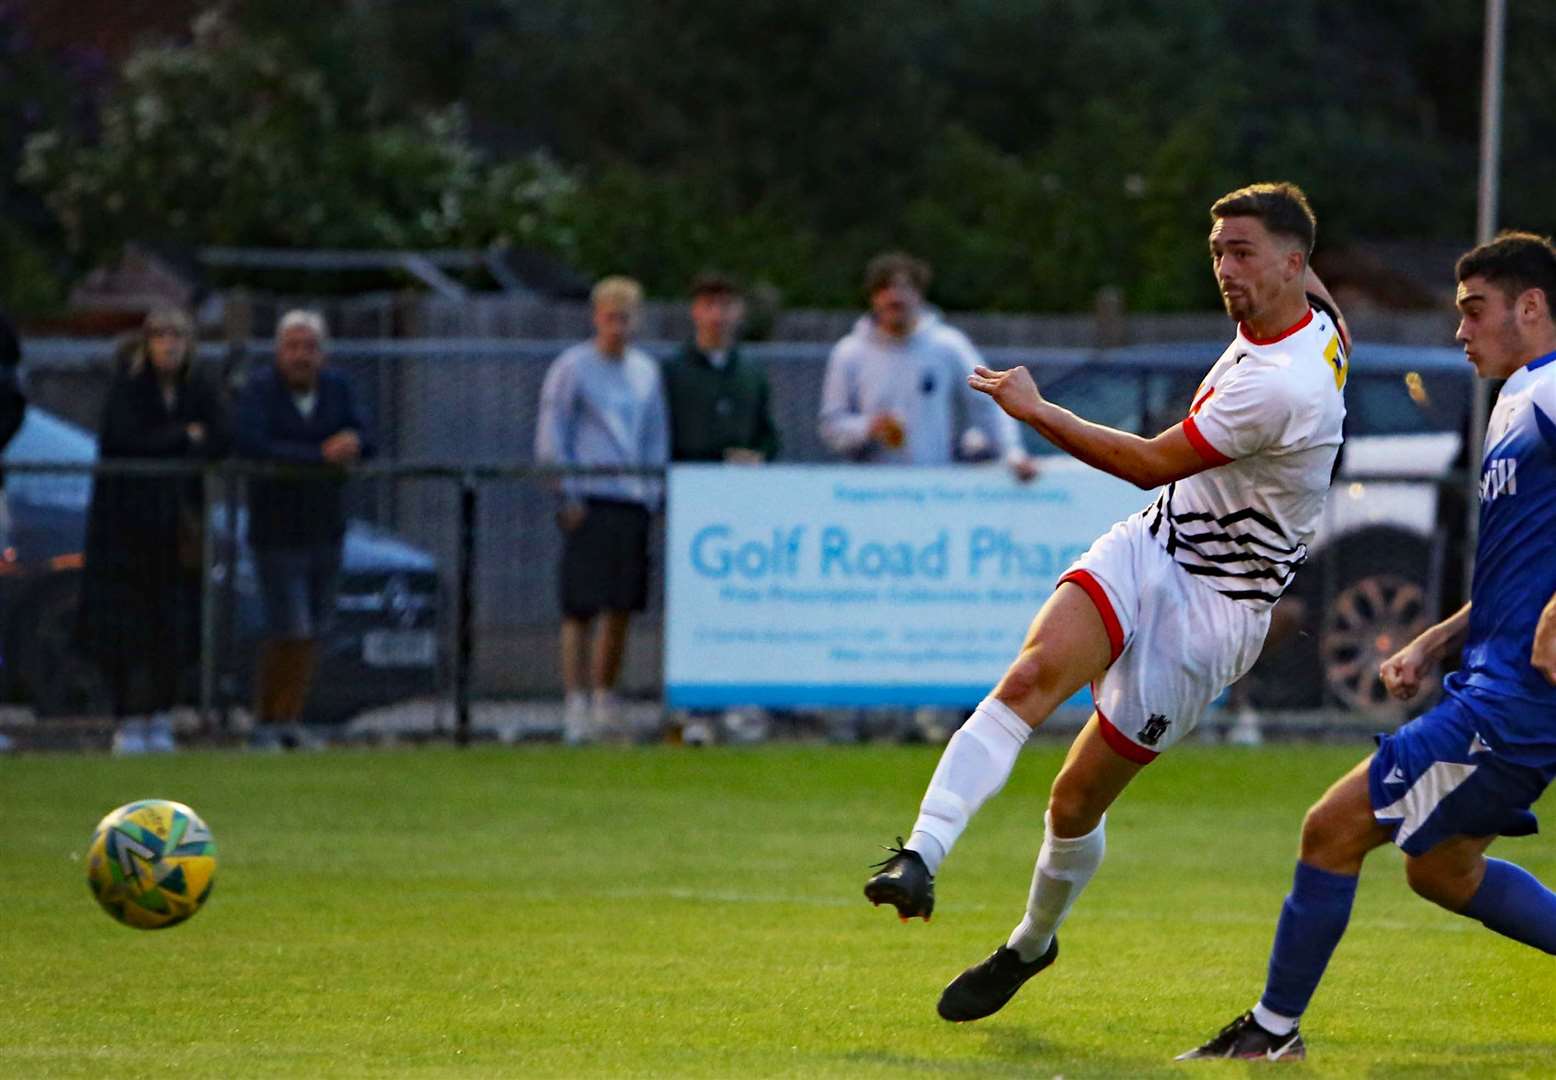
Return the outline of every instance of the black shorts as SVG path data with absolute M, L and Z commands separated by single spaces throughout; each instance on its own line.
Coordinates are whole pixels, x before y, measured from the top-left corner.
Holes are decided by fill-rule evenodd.
M 644 610 L 647 601 L 649 512 L 641 503 L 591 498 L 586 500 L 587 515 L 576 529 L 564 533 L 560 583 L 560 602 L 564 617 L 589 618 L 603 611 L 636 612 Z

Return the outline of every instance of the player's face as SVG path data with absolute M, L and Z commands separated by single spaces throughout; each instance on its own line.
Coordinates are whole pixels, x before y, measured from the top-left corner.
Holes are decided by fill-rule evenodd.
M 1501 288 L 1477 274 L 1459 283 L 1455 302 L 1462 317 L 1455 335 L 1479 375 L 1485 378 L 1507 378 L 1533 356 L 1525 345 L 1519 325 L 1517 307 L 1529 295 L 1510 299 Z
M 1258 218 L 1246 216 L 1218 218 L 1212 226 L 1209 239 L 1213 270 L 1228 314 L 1238 321 L 1255 320 L 1280 299 L 1293 280 L 1304 269 L 1299 248 L 1287 238 L 1272 235 Z
M 596 333 L 596 342 L 601 351 L 609 355 L 619 354 L 625 349 L 636 323 L 637 311 L 636 306 L 615 302 L 604 302 L 596 305 L 593 311 L 593 323 Z
M 870 298 L 873 317 L 880 328 L 891 336 L 903 337 L 912 331 L 918 320 L 923 298 L 908 276 L 898 275 L 887 284 L 874 292 Z
M 277 348 L 277 367 L 284 383 L 295 392 L 307 393 L 317 385 L 318 375 L 323 363 L 323 354 L 318 335 L 309 326 L 295 325 L 287 328 L 280 337 Z

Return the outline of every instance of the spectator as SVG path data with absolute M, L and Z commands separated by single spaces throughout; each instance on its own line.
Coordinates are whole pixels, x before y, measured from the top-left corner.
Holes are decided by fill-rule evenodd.
M 865 272 L 865 289 L 871 309 L 834 348 L 826 366 L 820 414 L 821 439 L 838 454 L 855 460 L 893 464 L 942 465 L 955 461 L 1001 457 L 1023 482 L 1036 476 L 1036 465 L 1022 447 L 1019 426 L 982 395 L 968 388 L 967 378 L 982 361 L 968 338 L 926 307 L 923 299 L 931 277 L 927 264 L 907 254 L 892 251 L 872 258 Z
M 878 254 L 866 267 L 864 284 L 870 310 L 832 350 L 825 372 L 820 413 L 820 435 L 837 454 L 862 462 L 928 466 L 1000 458 L 1023 483 L 1035 477 L 1038 467 L 1022 445 L 1019 425 L 966 383 L 981 358 L 966 335 L 945 323 L 923 300 L 932 275 L 927 264 L 901 251 Z M 961 711 L 926 707 L 915 711 L 911 729 L 895 711 L 878 711 L 877 721 L 907 737 L 915 734 L 933 742 L 944 742 L 963 715 Z M 851 741 L 870 727 L 864 715 L 851 714 L 831 736 Z
M 675 462 L 725 462 L 756 465 L 776 457 L 781 443 L 771 414 L 770 391 L 764 370 L 745 362 L 736 340 L 744 314 L 744 297 L 736 282 L 720 273 L 702 273 L 692 282 L 690 311 L 695 335 L 662 368 L 670 422 L 670 459 Z M 693 711 L 682 726 L 672 728 L 672 737 L 693 745 L 712 743 L 717 712 Z M 744 738 L 760 738 L 766 717 L 748 725 Z M 731 714 L 730 719 L 748 720 L 752 714 Z
M 695 338 L 681 347 L 662 368 L 670 422 L 670 460 L 678 462 L 761 462 L 773 459 L 779 451 L 779 436 L 771 415 L 770 391 L 764 370 L 745 362 L 736 339 L 745 308 L 742 293 L 732 279 L 716 273 L 705 273 L 692 281 L 690 309 Z
M 26 399 L 21 389 L 18 374 L 20 362 L 20 342 L 15 330 L 4 314 L 0 312 L 0 452 L 8 445 L 22 424 L 26 409 Z M 4 475 L 0 471 L 0 552 L 10 546 L 10 526 L 8 505 L 4 497 Z
M 347 377 L 325 366 L 326 324 L 317 313 L 293 309 L 277 324 L 275 364 L 255 374 L 244 388 L 238 410 L 238 449 L 244 457 L 297 467 L 283 474 L 251 477 L 248 486 L 248 538 L 254 554 L 267 628 L 256 665 L 255 726 L 249 742 L 258 749 L 307 748 L 318 744 L 302 725 L 307 698 L 317 662 L 318 641 L 334 613 L 346 523 L 344 503 L 345 469 L 374 453 Z
M 645 609 L 647 596 L 647 545 L 650 516 L 661 500 L 661 479 L 640 475 L 569 476 L 562 481 L 563 504 L 557 518 L 564 534 L 560 579 L 562 672 L 565 689 L 564 738 L 574 744 L 591 740 L 597 732 L 616 733 L 619 721 L 615 691 L 624 655 L 630 614 Z M 641 287 L 629 277 L 606 277 L 592 291 L 594 338 L 566 349 L 549 367 L 542 389 L 536 433 L 536 460 L 566 467 L 658 468 L 666 464 L 668 433 L 659 366 L 630 342 L 641 308 Z M 597 615 L 599 620 L 590 651 L 589 636 Z
M 206 508 L 201 477 L 185 474 L 166 476 L 109 473 L 97 476 L 89 509 L 78 629 L 83 648 L 103 672 L 117 726 L 112 747 L 117 754 L 172 751 L 175 746 L 170 710 L 180 701 L 181 675 L 198 656 Z M 207 461 L 226 455 L 232 441 L 228 413 L 216 381 L 201 376 L 194 362 L 192 323 L 182 311 L 167 309 L 151 312 L 125 366 L 116 370 L 106 399 L 99 435 L 101 460 Z

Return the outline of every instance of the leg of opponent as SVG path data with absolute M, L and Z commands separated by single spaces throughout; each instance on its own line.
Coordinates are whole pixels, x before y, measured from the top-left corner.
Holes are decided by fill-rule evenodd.
M 1506 861 L 1486 858 L 1484 853 L 1495 838 L 1460 836 L 1441 842 L 1423 855 L 1406 856 L 1406 875 L 1414 892 L 1450 911 L 1478 920 L 1489 929 L 1550 954 L 1556 954 L 1556 895 L 1520 866 Z
M 1367 786 L 1370 756 L 1335 783 L 1305 816 L 1292 888 L 1283 904 L 1270 957 L 1265 991 L 1253 1013 L 1263 1028 L 1279 1036 L 1289 1032 L 1306 1008 L 1348 923 L 1363 861 L 1368 852 L 1389 842 L 1392 831 L 1376 822 Z
M 1106 627 L 1091 598 L 1076 584 L 1063 582 L 1035 617 L 1021 651 L 991 695 L 983 701 L 947 745 L 925 795 L 907 848 L 918 853 L 933 875 L 977 809 L 1003 787 L 1028 736 L 1067 698 L 1102 674 L 1112 658 L 1112 648 Z
M 1201 1058 L 1237 1058 L 1301 1060 L 1306 1052 L 1296 1028 L 1347 926 L 1365 854 L 1389 841 L 1392 833 L 1374 818 L 1368 787 L 1369 756 L 1328 789 L 1305 817 L 1292 889 L 1283 903 L 1270 956 L 1265 990 L 1258 1003 L 1205 1044 L 1179 1056 L 1178 1060 Z

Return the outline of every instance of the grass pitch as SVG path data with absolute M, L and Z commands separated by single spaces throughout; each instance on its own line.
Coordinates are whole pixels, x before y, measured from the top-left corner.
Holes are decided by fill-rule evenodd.
M 489 749 L 271 756 L 188 752 L 168 759 L 0 758 L 0 1076 L 235 1077 L 720 1076 L 1182 1077 L 1247 1075 L 1247 1065 L 1169 1062 L 1255 1000 L 1305 806 L 1366 747 L 1181 748 L 1145 772 L 1110 815 L 1108 859 L 1065 929 L 1061 960 L 993 1019 L 953 1027 L 933 1014 L 942 984 L 1000 942 L 1022 912 L 1047 789 L 1063 747 L 1032 747 L 1008 787 L 975 820 L 940 876 L 935 921 L 906 925 L 863 901 L 859 889 L 881 843 L 906 830 L 938 752 L 927 748 L 770 747 L 751 750 Z M 1395 1078 L 1556 1076 L 1556 962 L 1415 899 L 1390 848 L 1369 860 L 1351 929 L 1305 1022 L 1311 1060 L 1281 1074 Z M 182 927 L 148 933 L 117 926 L 90 899 L 81 860 L 93 824 L 110 808 L 141 796 L 184 800 L 206 817 L 220 845 L 221 867 L 208 908 Z M 1494 849 L 1556 883 L 1556 848 L 1537 837 Z

